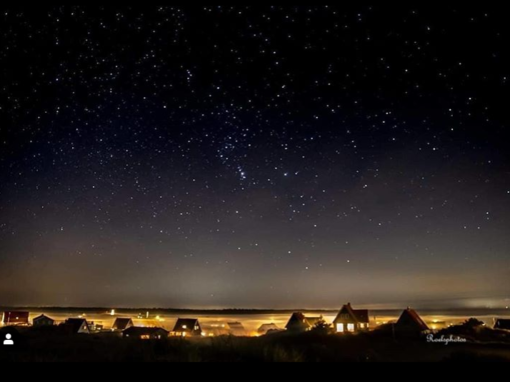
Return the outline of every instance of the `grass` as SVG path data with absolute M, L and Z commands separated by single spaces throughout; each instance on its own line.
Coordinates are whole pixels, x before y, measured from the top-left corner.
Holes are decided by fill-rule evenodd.
M 380 333 L 373 333 L 348 336 L 329 335 L 320 333 L 308 333 L 300 334 L 280 333 L 258 338 L 223 337 L 187 339 L 175 338 L 159 341 L 149 341 L 127 340 L 113 334 L 85 335 L 63 335 L 53 328 L 43 330 L 27 329 L 20 333 L 24 339 L 22 348 L 6 351 L 0 347 L 0 362 L 254 362 L 284 362 L 289 363 L 304 362 L 437 362 L 510 361 L 510 344 L 488 344 L 476 343 L 444 345 L 429 344 L 424 340 L 397 341 Z

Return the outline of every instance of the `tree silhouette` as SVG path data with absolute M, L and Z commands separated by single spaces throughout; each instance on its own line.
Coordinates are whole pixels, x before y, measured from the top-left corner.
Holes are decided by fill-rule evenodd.
M 330 334 L 332 331 L 332 325 L 327 323 L 321 316 L 321 319 L 315 323 L 311 331 L 315 333 Z

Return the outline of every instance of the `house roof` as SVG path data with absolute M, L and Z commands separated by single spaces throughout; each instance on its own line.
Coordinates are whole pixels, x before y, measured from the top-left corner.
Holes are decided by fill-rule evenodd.
M 33 319 L 34 323 L 36 321 L 42 320 L 46 320 L 54 322 L 56 321 L 51 318 L 43 314 L 44 315 L 41 315 Z
M 236 322 L 232 323 L 228 323 L 228 327 L 232 330 L 242 330 L 244 331 L 245 329 L 242 323 Z
M 498 319 L 496 320 L 495 329 L 510 330 L 510 320 L 508 319 Z
M 343 306 L 339 313 L 334 321 L 335 324 L 344 320 L 340 319 L 342 315 L 350 315 L 351 319 L 356 322 L 353 323 L 363 324 L 367 324 L 370 323 L 369 315 L 369 311 L 367 310 L 354 310 L 351 305 L 350 303 L 348 304 Z
M 129 327 L 127 326 L 133 326 L 133 322 L 132 319 L 128 318 L 117 318 L 114 323 L 113 328 L 115 330 L 125 330 Z
M 156 328 L 140 327 L 136 327 L 132 326 L 134 327 L 129 328 L 124 331 L 124 335 L 129 336 L 139 337 L 142 336 L 147 336 L 159 334 L 164 334 L 168 335 L 170 333 L 169 332 L 162 328 Z
M 67 321 L 66 319 L 64 326 L 69 330 L 74 333 L 78 333 L 83 326 L 84 325 L 85 325 L 87 330 L 90 330 L 89 326 L 86 320 L 87 319 L 68 319 Z
M 20 324 L 27 323 L 28 325 L 29 319 L 29 312 L 4 312 L 2 322 L 5 324 L 16 324 L 22 323 Z
M 302 313 L 297 312 L 293 314 L 290 319 L 286 326 L 287 331 L 288 330 L 306 330 L 312 327 L 315 323 L 321 319 L 322 318 L 316 318 L 314 317 L 308 318 Z
M 397 328 L 402 327 L 408 327 L 412 325 L 417 329 L 421 331 L 426 331 L 430 330 L 426 323 L 422 319 L 416 311 L 408 308 L 402 314 L 396 325 Z
M 197 325 L 200 326 L 199 321 L 198 319 L 178 319 L 178 320 L 175 326 L 174 331 L 179 333 L 184 332 L 189 333 L 194 332 Z

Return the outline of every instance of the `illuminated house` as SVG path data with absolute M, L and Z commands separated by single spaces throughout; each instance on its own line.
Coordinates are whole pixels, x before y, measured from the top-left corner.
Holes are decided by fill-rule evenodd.
M 494 329 L 499 330 L 503 330 L 510 331 L 510 320 L 506 319 L 497 319 L 495 325 Z
M 4 325 L 11 326 L 28 326 L 29 324 L 29 312 L 4 312 L 2 320 L 2 324 Z
M 316 323 L 323 319 L 320 317 L 307 317 L 302 313 L 294 313 L 291 317 L 289 321 L 286 326 L 286 330 L 292 332 L 305 332 L 311 330 Z
M 132 319 L 128 318 L 117 318 L 114 323 L 113 327 L 112 328 L 113 331 L 123 331 L 128 329 L 134 326 Z
M 42 315 L 33 319 L 33 326 L 36 327 L 43 327 L 54 326 L 56 321 L 44 315 Z
M 155 328 L 135 327 L 133 326 L 123 331 L 123 337 L 125 338 L 141 340 L 160 340 L 168 338 L 169 332 L 164 329 L 160 328 Z
M 400 318 L 394 327 L 395 329 L 395 333 L 406 336 L 420 336 L 428 333 L 431 331 L 427 325 L 418 314 L 416 311 L 409 308 L 407 308 L 402 314 Z
M 247 335 L 246 329 L 244 328 L 243 324 L 238 322 L 233 322 L 235 323 L 228 323 L 229 334 L 235 336 L 243 337 Z
M 369 310 L 354 310 L 350 303 L 343 307 L 334 321 L 334 328 L 337 333 L 353 333 L 364 332 L 369 331 L 370 326 L 369 315 Z
M 63 329 L 62 330 L 69 334 L 90 334 L 91 330 L 89 325 L 86 319 L 82 319 L 78 318 L 79 319 L 69 319 L 65 321 L 66 322 L 62 324 L 59 326 Z
M 178 320 L 172 333 L 173 336 L 180 337 L 185 337 L 202 336 L 202 329 L 198 319 L 178 319 Z

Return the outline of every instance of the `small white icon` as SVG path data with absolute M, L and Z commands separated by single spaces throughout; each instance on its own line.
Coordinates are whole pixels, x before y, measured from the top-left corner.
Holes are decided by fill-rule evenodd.
M 5 339 L 5 341 L 3 343 L 4 346 L 12 346 L 14 345 L 14 341 L 12 339 L 12 335 L 10 334 L 6 334 Z

